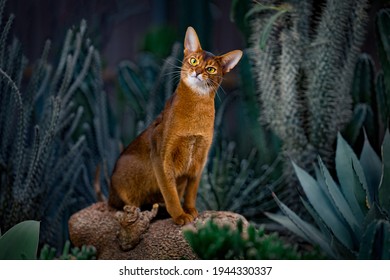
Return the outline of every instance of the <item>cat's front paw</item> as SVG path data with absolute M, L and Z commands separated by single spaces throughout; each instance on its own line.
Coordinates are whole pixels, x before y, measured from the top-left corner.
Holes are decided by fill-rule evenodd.
M 184 209 L 185 213 L 186 213 L 192 216 L 194 219 L 198 217 L 199 214 L 198 213 L 197 209 L 192 207 L 184 207 Z
M 194 217 L 192 215 L 185 213 L 181 214 L 180 216 L 173 218 L 174 223 L 178 224 L 179 225 L 184 225 L 189 223 L 193 221 L 194 219 Z

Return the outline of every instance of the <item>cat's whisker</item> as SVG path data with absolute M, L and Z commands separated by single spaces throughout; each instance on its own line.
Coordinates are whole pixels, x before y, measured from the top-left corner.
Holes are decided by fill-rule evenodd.
M 167 83 L 172 83 L 177 84 L 180 80 L 181 76 L 180 72 L 170 72 L 172 73 L 168 73 L 164 74 L 164 80 L 165 78 Z
M 181 72 L 181 71 L 176 70 L 174 71 L 167 72 L 163 74 L 164 77 L 174 75 L 180 76 Z
M 174 57 L 174 61 L 175 60 L 180 63 L 181 66 L 183 64 L 183 60 L 177 59 L 179 58 Z
M 218 89 L 216 91 L 216 96 L 218 97 L 219 101 L 221 101 L 221 97 L 219 95 L 219 90 L 221 90 L 226 97 L 227 93 L 226 92 L 220 84 L 213 80 L 209 79 L 210 80 L 207 80 L 213 84 L 213 88 L 214 88 Z M 223 80 L 224 80 L 223 76 L 222 79 Z M 222 82 L 221 83 L 222 85 Z
M 174 60 L 175 60 L 180 63 L 175 63 L 170 60 L 172 60 L 172 57 L 170 58 L 168 58 L 164 60 L 164 63 L 166 63 L 171 66 L 175 68 L 180 68 L 181 70 L 182 61 L 178 60 L 180 59 L 174 58 L 173 59 Z
M 168 62 L 166 62 L 170 68 L 179 69 L 181 69 L 181 66 L 179 65 L 172 64 Z

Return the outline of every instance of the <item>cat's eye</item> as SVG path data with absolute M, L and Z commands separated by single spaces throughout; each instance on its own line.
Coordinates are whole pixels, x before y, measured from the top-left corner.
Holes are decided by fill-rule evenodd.
M 189 63 L 193 66 L 195 66 L 199 64 L 199 62 L 195 57 L 191 57 L 189 60 Z
M 210 74 L 215 74 L 217 71 L 215 67 L 214 67 L 208 66 L 210 67 L 206 67 L 206 71 Z

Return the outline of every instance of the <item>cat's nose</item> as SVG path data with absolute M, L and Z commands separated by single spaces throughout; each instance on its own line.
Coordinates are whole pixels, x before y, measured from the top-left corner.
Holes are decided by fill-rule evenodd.
M 191 76 L 200 80 L 202 80 L 202 72 L 200 71 L 195 71 L 193 72 L 192 72 Z

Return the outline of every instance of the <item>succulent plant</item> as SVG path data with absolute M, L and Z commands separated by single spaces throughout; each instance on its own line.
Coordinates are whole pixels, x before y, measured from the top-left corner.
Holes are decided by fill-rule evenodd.
M 271 195 L 271 190 L 275 191 L 280 189 L 283 176 L 276 179 L 271 177 L 281 167 L 281 160 L 278 158 L 260 174 L 254 170 L 258 157 L 255 150 L 245 158 L 240 158 L 235 151 L 237 145 L 233 142 L 227 143 L 222 141 L 215 144 L 207 166 L 203 172 L 198 194 L 197 206 L 202 210 L 209 209 L 221 211 L 230 211 L 242 214 L 248 219 L 257 220 L 264 218 L 263 211 L 270 211 L 276 207 L 275 203 L 270 199 Z
M 31 260 L 36 259 L 36 256 L 38 248 L 39 235 L 40 223 L 37 221 L 27 220 L 29 221 L 24 221 L 15 225 L 2 235 L 0 234 L 0 260 Z
M 343 132 L 348 142 L 352 144 L 355 150 L 359 153 L 363 145 L 364 139 L 364 130 L 369 140 L 375 151 L 379 154 L 385 131 L 389 127 L 390 107 L 390 82 L 389 78 L 390 72 L 390 28 L 390 9 L 384 9 L 379 11 L 376 17 L 375 26 L 378 40 L 377 41 L 381 69 L 375 73 L 375 65 L 373 60 L 370 55 L 364 53 L 360 55 L 355 67 L 353 80 L 351 89 L 351 93 L 353 100 L 353 115 L 352 119 Z
M 339 259 L 390 259 L 390 223 L 389 219 L 390 209 L 390 135 L 387 130 L 382 146 L 382 161 L 374 151 L 366 136 L 360 159 L 358 159 L 352 149 L 339 133 L 338 135 L 336 155 L 336 164 L 337 182 L 319 157 L 316 172 L 316 179 L 294 163 L 294 168 L 307 199 L 302 198 L 302 202 L 317 226 L 311 224 L 305 221 L 292 211 L 274 195 L 283 215 L 267 213 L 270 218 L 280 223 L 296 234 L 313 244 L 317 244 L 331 257 Z
M 182 47 L 178 43 L 173 46 L 171 55 L 165 59 L 161 68 L 159 64 L 161 62 L 153 55 L 146 53 L 141 54 L 136 62 L 125 60 L 120 63 L 117 70 L 118 79 L 119 99 L 125 101 L 117 104 L 118 107 L 123 107 L 123 103 L 127 108 L 121 108 L 121 114 L 118 118 L 126 117 L 126 126 L 123 125 L 121 133 L 124 142 L 127 143 L 132 140 L 150 124 L 163 108 L 165 102 L 174 91 L 179 77 L 178 62 Z
M 40 221 L 26 220 L 15 225 L 2 235 L 0 234 L 0 260 L 33 260 L 37 259 L 40 228 Z M 81 249 L 77 247 L 71 248 L 69 241 L 66 241 L 61 255 L 59 259 L 67 260 L 74 259 L 82 260 L 89 259 L 94 259 L 96 255 L 96 249 L 92 246 L 82 246 Z M 51 260 L 56 259 L 56 249 L 46 244 L 45 243 L 39 254 L 39 259 L 44 260 Z
M 82 248 L 76 247 L 71 247 L 71 244 L 69 240 L 67 240 L 64 245 L 64 247 L 60 255 L 58 257 L 55 248 L 45 244 L 42 248 L 39 254 L 39 260 L 52 260 L 56 259 L 63 260 L 91 260 L 96 259 L 96 248 L 90 245 L 84 245 L 80 247 Z
M 68 236 L 67 220 L 72 213 L 96 201 L 98 196 L 93 187 L 94 177 L 103 195 L 108 193 L 107 174 L 111 172 L 119 151 L 118 141 L 115 137 L 115 126 L 109 125 L 107 97 L 103 89 L 100 56 L 87 37 L 87 26 L 85 21 L 81 22 L 80 27 L 68 31 L 56 66 L 51 65 L 48 61 L 50 42 L 46 43 L 41 58 L 33 67 L 31 77 L 24 75 L 27 65 L 27 61 L 22 52 L 20 43 L 15 38 L 10 42 L 10 30 L 14 17 L 11 15 L 0 28 L 1 37 L 0 44 L 0 226 L 2 230 L 7 230 L 20 222 L 27 220 L 40 220 L 40 244 L 47 243 L 57 248 L 62 248 Z M 0 24 L 4 9 L 6 1 L 0 0 Z M 95 172 L 99 168 L 105 172 Z
M 227 259 L 239 260 L 254 259 L 261 260 L 274 259 L 278 260 L 283 259 L 322 259 L 325 257 L 317 248 L 307 252 L 298 251 L 297 246 L 285 243 L 276 233 L 267 234 L 263 227 L 257 228 L 251 223 L 244 233 L 242 220 L 237 223 L 237 229 L 232 229 L 229 225 L 223 226 L 217 225 L 213 220 L 209 220 L 195 231 L 191 230 L 184 231 L 184 235 L 196 254 L 202 259 L 210 260 L 211 259 L 218 260 Z
M 265 122 L 282 141 L 285 164 L 284 171 L 290 188 L 295 190 L 297 182 L 291 159 L 313 174 L 312 163 L 319 154 L 327 167 L 332 165 L 335 141 L 338 133 L 348 122 L 352 114 L 350 90 L 354 68 L 364 38 L 367 0 L 350 0 L 344 1 L 328 0 L 316 16 L 313 23 L 313 1 L 258 1 L 246 15 L 252 26 L 251 44 L 253 67 L 257 83 L 258 99 L 261 106 L 261 121 Z M 295 203 L 300 201 L 296 198 Z

